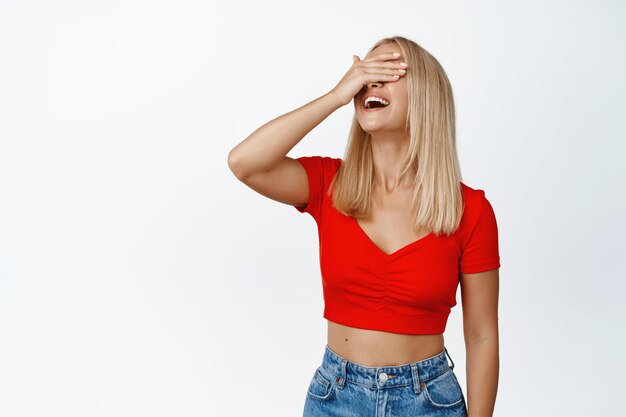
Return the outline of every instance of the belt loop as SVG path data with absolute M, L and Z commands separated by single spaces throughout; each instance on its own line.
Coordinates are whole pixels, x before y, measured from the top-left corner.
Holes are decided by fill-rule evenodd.
M 347 364 L 347 360 L 342 358 L 341 363 L 341 375 L 338 382 L 338 387 L 339 389 L 343 389 L 345 385 L 347 372 L 346 370 Z
M 444 345 L 444 349 L 446 354 L 450 360 L 451 364 L 452 371 L 454 368 L 454 363 L 449 353 L 448 352 L 446 347 Z
M 411 370 L 413 382 L 414 392 L 419 395 L 421 388 L 421 384 L 418 370 L 417 363 L 413 362 L 410 366 L 411 366 Z

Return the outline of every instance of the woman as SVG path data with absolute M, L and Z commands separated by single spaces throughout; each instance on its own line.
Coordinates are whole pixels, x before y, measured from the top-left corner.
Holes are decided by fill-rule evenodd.
M 328 339 L 320 366 L 315 370 L 308 387 L 303 417 L 345 415 L 376 416 L 492 416 L 495 402 L 499 369 L 497 312 L 500 262 L 496 218 L 484 191 L 463 184 L 455 144 L 455 114 L 451 86 L 441 64 L 414 41 L 398 36 L 379 40 L 362 61 L 354 55 L 351 68 L 331 91 L 303 106 L 268 122 L 231 150 L 227 162 L 237 178 L 261 194 L 310 214 L 318 225 L 324 301 L 324 316 L 328 321 Z M 294 159 L 285 156 L 306 134 L 337 109 L 353 100 L 355 109 L 345 160 L 324 156 L 307 156 Z M 444 345 L 443 335 L 450 309 L 456 304 L 456 288 L 462 285 L 463 323 L 467 357 L 467 402 L 455 374 L 453 361 Z

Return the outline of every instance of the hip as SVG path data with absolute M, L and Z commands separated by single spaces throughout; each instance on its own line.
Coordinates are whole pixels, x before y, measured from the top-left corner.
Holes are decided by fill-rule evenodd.
M 326 344 L 321 363 L 314 372 L 307 389 L 303 417 L 331 416 L 349 414 L 380 417 L 391 416 L 397 417 L 434 416 L 452 416 L 467 417 L 466 400 L 454 371 L 454 363 L 445 347 L 436 355 L 414 362 L 390 366 L 368 366 L 351 361 L 335 352 Z

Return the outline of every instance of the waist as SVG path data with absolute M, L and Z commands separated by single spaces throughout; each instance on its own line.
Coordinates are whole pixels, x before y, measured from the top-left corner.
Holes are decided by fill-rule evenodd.
M 355 363 L 367 366 L 393 366 L 400 364 L 419 361 L 444 351 L 444 339 L 443 334 L 426 334 L 420 335 L 392 333 L 384 331 L 373 330 L 351 327 L 328 320 L 327 345 L 333 352 Z
M 346 381 L 372 388 L 408 385 L 414 383 L 417 378 L 422 382 L 436 377 L 454 368 L 454 364 L 445 347 L 437 354 L 421 360 L 398 365 L 373 367 L 353 362 L 333 351 L 330 347 L 326 345 L 321 366 L 328 373 L 337 378 L 345 378 Z

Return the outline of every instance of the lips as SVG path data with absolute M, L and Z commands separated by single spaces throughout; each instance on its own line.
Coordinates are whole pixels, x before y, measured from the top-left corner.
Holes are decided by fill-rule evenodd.
M 383 109 L 390 106 L 391 102 L 391 100 L 384 95 L 383 95 L 379 93 L 373 93 L 373 92 L 363 96 L 361 102 L 362 107 L 366 110 L 376 110 Z M 369 109 L 365 107 L 365 100 L 369 97 L 376 97 L 381 98 L 388 102 L 389 103 L 387 106 L 374 108 L 373 109 Z

